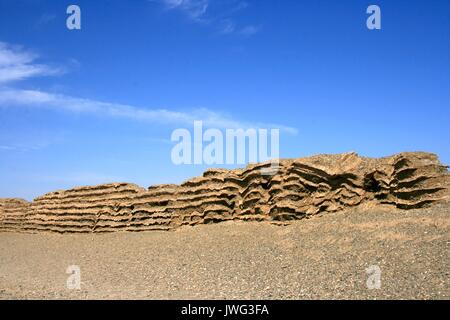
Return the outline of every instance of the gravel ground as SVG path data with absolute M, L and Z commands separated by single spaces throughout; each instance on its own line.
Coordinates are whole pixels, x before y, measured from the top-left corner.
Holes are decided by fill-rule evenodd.
M 408 211 L 402 211 L 384 208 L 360 209 L 314 217 L 283 226 L 266 223 L 225 223 L 182 228 L 176 231 L 162 232 L 91 234 L 75 235 L 0 233 L 0 299 L 307 299 L 405 299 L 450 299 L 450 205 L 438 205 L 431 208 Z M 81 272 L 81 289 L 68 289 L 66 283 L 68 276 L 66 270 L 69 265 L 79 265 Z M 368 289 L 366 269 L 375 265 L 381 269 L 380 289 Z

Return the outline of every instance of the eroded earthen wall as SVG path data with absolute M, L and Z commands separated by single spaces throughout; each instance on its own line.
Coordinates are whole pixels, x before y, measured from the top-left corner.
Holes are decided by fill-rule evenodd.
M 449 200 L 450 178 L 447 168 L 440 163 L 435 155 L 428 153 L 403 153 L 389 157 L 376 159 L 360 157 L 354 153 L 336 155 L 324 155 L 281 161 L 278 172 L 271 176 L 262 174 L 261 170 L 270 164 L 252 165 L 240 170 L 210 169 L 200 177 L 193 178 L 179 185 L 157 185 L 146 190 L 134 184 L 116 183 L 51 192 L 35 199 L 31 203 L 21 199 L 0 199 L 0 230 L 13 231 L 92 232 L 166 230 L 182 226 L 231 220 L 265 221 L 284 221 L 298 219 L 320 213 L 337 211 L 369 202 L 373 204 L 389 204 L 402 209 L 418 208 L 436 202 Z

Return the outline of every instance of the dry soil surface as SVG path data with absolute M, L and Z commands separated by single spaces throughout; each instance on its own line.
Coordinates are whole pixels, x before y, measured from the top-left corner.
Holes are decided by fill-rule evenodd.
M 224 223 L 182 228 L 176 231 L 158 232 L 91 234 L 36 234 L 0 233 L 0 299 L 253 299 L 324 299 L 328 298 L 383 299 L 450 299 L 450 206 L 446 204 L 418 210 L 402 211 L 389 208 L 360 209 L 314 217 L 294 222 L 286 226 L 279 226 L 268 223 Z M 67 288 L 67 268 L 71 265 L 79 266 L 81 273 L 81 286 L 80 290 Z M 378 267 L 381 272 L 379 289 L 369 289 L 367 283 L 377 286 L 377 275 L 373 273 Z

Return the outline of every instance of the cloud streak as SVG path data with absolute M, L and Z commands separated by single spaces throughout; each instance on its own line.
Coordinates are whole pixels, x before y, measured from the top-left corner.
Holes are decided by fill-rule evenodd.
M 249 25 L 247 26 L 246 26 L 239 31 L 240 34 L 248 37 L 253 35 L 259 32 L 260 31 L 260 27 L 259 26 Z
M 0 42 L 0 85 L 23 80 L 33 77 L 55 75 L 62 73 L 63 71 L 57 68 L 53 68 L 43 64 L 38 64 L 34 62 L 38 57 L 37 55 L 31 52 L 23 50 L 21 47 L 16 46 L 12 46 L 4 42 Z
M 37 145 L 0 145 L 0 151 L 14 151 L 23 152 L 34 151 L 39 150 L 47 146 L 47 144 L 39 144 Z
M 199 19 L 199 18 L 205 14 L 208 8 L 209 4 L 209 0 L 162 0 L 167 9 L 172 10 L 176 9 L 184 12 L 191 18 L 195 20 Z
M 64 111 L 74 113 L 124 119 L 136 121 L 143 121 L 155 123 L 191 126 L 194 121 L 203 121 L 205 126 L 224 129 L 275 128 L 294 134 L 298 133 L 295 128 L 273 124 L 258 123 L 239 121 L 231 117 L 205 108 L 201 108 L 185 111 L 175 111 L 167 109 L 159 109 L 107 102 L 81 98 L 38 90 L 30 90 L 11 87 L 9 83 L 33 77 L 58 74 L 61 70 L 53 69 L 45 65 L 34 64 L 38 56 L 29 51 L 0 42 L 0 108 L 19 107 L 46 109 L 54 111 Z M 0 150 L 7 150 L 6 146 L 2 146 Z M 170 0 L 174 2 L 182 0 Z
M 168 10 L 174 10 L 182 12 L 192 20 L 192 21 L 215 25 L 221 35 L 227 35 L 235 34 L 239 35 L 249 37 L 259 32 L 261 28 L 258 26 L 250 24 L 249 25 L 239 26 L 232 17 L 234 15 L 238 12 L 246 9 L 250 6 L 247 1 L 234 0 L 224 3 L 220 6 L 216 6 L 216 10 L 212 10 L 214 6 L 210 0 L 148 0 L 152 2 L 160 3 Z M 221 7 L 218 10 L 217 7 Z
M 282 125 L 262 123 L 254 123 L 236 120 L 231 117 L 203 108 L 194 109 L 187 112 L 173 111 L 166 109 L 154 109 L 139 107 L 123 104 L 112 103 L 80 98 L 34 90 L 10 89 L 0 89 L 0 107 L 22 106 L 61 111 L 66 111 L 81 114 L 90 114 L 98 116 L 150 122 L 166 124 L 188 125 L 192 125 L 194 121 L 203 121 L 205 126 L 225 129 L 250 128 L 277 128 L 288 133 L 297 134 L 297 129 Z

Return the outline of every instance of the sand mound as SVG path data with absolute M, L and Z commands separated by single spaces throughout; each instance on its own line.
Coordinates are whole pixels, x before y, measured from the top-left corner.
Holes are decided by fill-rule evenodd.
M 204 224 L 229 220 L 268 221 L 282 222 L 304 218 L 314 214 L 338 211 L 363 204 L 376 205 L 380 204 L 391 205 L 401 209 L 419 208 L 437 202 L 446 202 L 450 200 L 450 175 L 446 167 L 440 163 L 436 155 L 428 153 L 414 152 L 376 159 L 360 157 L 354 153 L 335 155 L 324 155 L 281 161 L 278 172 L 271 176 L 262 174 L 262 169 L 270 167 L 270 163 L 251 165 L 244 169 L 234 170 L 210 169 L 201 176 L 191 179 L 179 185 L 155 185 L 146 190 L 134 184 L 119 183 L 77 188 L 52 192 L 39 197 L 30 203 L 20 199 L 0 199 L 0 231 L 18 231 L 91 232 L 167 230 L 184 225 Z

